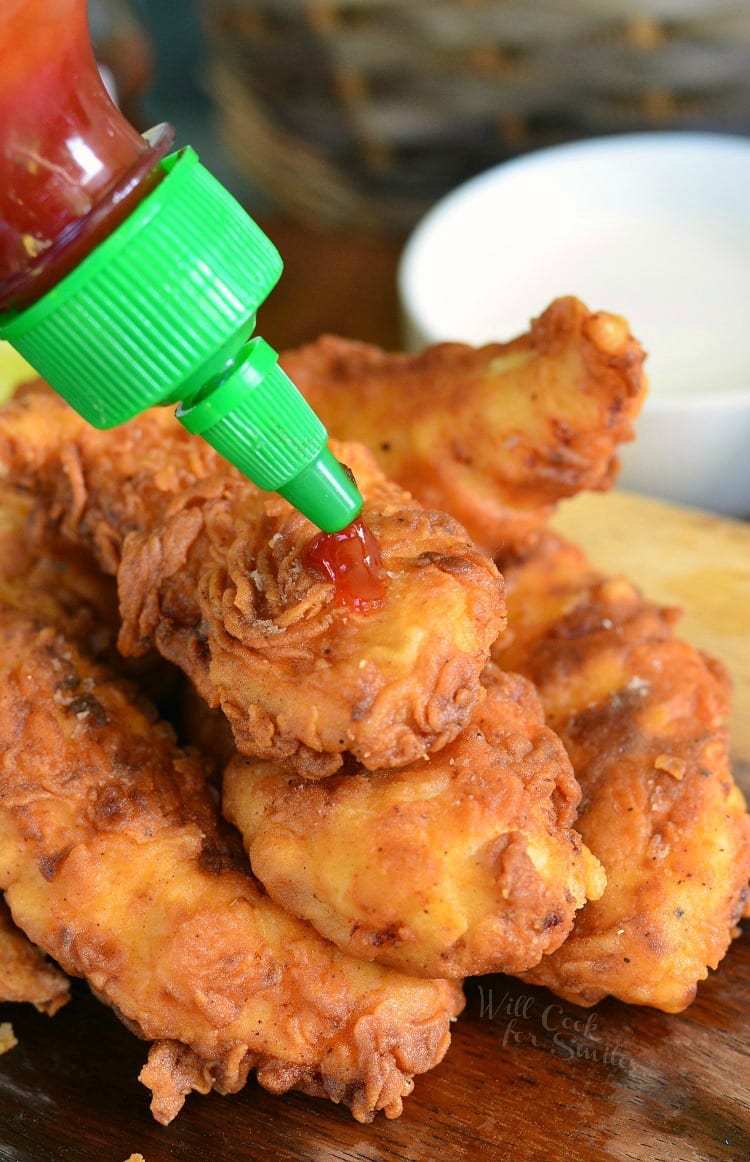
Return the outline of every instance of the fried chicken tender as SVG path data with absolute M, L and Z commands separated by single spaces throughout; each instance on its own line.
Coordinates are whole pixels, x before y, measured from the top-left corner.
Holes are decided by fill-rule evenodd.
M 431 759 L 400 769 L 372 773 L 349 769 L 320 783 L 303 782 L 286 764 L 235 757 L 224 774 L 224 815 L 241 830 L 253 869 L 274 900 L 351 954 L 420 975 L 454 977 L 493 972 L 522 972 L 560 945 L 572 927 L 575 910 L 605 887 L 602 870 L 572 829 L 580 793 L 562 744 L 545 725 L 542 710 L 530 682 L 492 667 L 487 676 L 487 695 L 460 736 Z
M 69 1000 L 69 984 L 67 979 L 24 935 L 14 924 L 6 906 L 0 902 L 0 1002 L 30 1002 L 39 1011 L 52 1016 Z
M 123 622 L 119 642 L 124 655 L 140 655 L 153 646 L 188 674 L 207 703 L 223 708 L 240 752 L 270 758 L 290 758 L 307 778 L 330 774 L 341 766 L 342 752 L 351 751 L 366 768 L 404 765 L 437 750 L 457 735 L 481 694 L 480 676 L 492 642 L 504 624 L 502 582 L 492 561 L 468 542 L 464 530 L 445 514 L 425 510 L 383 477 L 369 453 L 357 444 L 339 445 L 335 451 L 353 470 L 366 498 L 365 516 L 383 554 L 383 607 L 362 614 L 337 603 L 333 585 L 303 563 L 303 551 L 317 530 L 279 497 L 262 493 L 202 442 L 189 436 L 166 410 L 156 409 L 110 433 L 93 430 L 42 384 L 25 389 L 0 415 L 0 461 L 10 482 L 38 497 L 43 510 L 73 542 L 90 547 L 104 571 L 116 575 Z
M 6 592 L 13 607 L 47 619 L 98 660 L 117 666 L 118 673 L 137 682 L 142 691 L 156 703 L 174 701 L 178 679 L 184 681 L 178 671 L 154 653 L 144 657 L 122 660 L 116 647 L 120 624 L 116 587 L 113 579 L 103 574 L 88 551 L 81 546 L 67 543 L 58 536 L 49 536 L 45 521 L 32 531 L 28 526 L 32 511 L 29 500 L 0 485 L 0 602 Z
M 411 491 L 423 504 L 453 513 L 476 542 L 493 550 L 530 544 L 550 516 L 557 501 L 584 489 L 607 489 L 618 471 L 617 444 L 634 438 L 633 423 L 645 396 L 644 354 L 622 317 L 589 310 L 574 297 L 554 301 L 524 335 L 510 342 L 476 349 L 458 344 L 440 344 L 415 356 L 385 353 L 378 348 L 329 336 L 281 357 L 286 370 L 337 439 L 360 440 L 372 449 L 385 473 Z
M 69 974 L 82 976 L 137 1035 L 154 1042 L 140 1079 L 153 1091 L 152 1111 L 165 1124 L 177 1114 L 189 1090 L 236 1092 L 255 1068 L 259 1082 L 275 1093 L 295 1088 L 349 1105 L 358 1120 L 368 1121 L 378 1109 L 397 1117 L 414 1076 L 439 1062 L 448 1045 L 450 1021 L 462 1008 L 460 987 L 445 981 L 418 980 L 344 955 L 263 895 L 252 878 L 234 866 L 217 828 L 216 811 L 197 759 L 176 749 L 171 731 L 133 701 L 131 688 L 88 659 L 45 618 L 12 609 L 7 594 L 0 615 L 0 882 L 16 924 Z
M 550 726 L 559 734 L 571 758 L 583 795 L 577 829 L 606 870 L 607 886 L 602 898 L 583 907 L 566 942 L 525 976 L 575 1003 L 591 1006 L 609 993 L 626 1002 L 650 1005 L 669 1012 L 681 1011 L 694 997 L 697 985 L 726 953 L 746 898 L 750 873 L 750 823 L 741 792 L 732 779 L 724 720 L 728 712 L 728 680 L 722 667 L 674 635 L 678 612 L 649 604 L 627 579 L 601 576 L 576 546 L 549 532 L 529 557 L 503 560 L 508 592 L 510 630 L 494 651 L 501 664 L 521 671 L 536 684 Z

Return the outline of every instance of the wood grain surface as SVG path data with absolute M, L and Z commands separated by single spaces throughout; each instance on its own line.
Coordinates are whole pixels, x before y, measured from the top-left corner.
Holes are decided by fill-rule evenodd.
M 77 983 L 71 1003 L 51 1020 L 23 1006 L 0 1006 L 0 1020 L 11 1020 L 20 1044 L 0 1059 L 0 1159 L 16 1162 L 123 1162 L 136 1150 L 149 1162 L 223 1162 L 264 1159 L 358 1162 L 457 1162 L 472 1159 L 557 1161 L 746 1162 L 750 1156 L 750 936 L 747 926 L 717 972 L 700 987 L 697 1000 L 683 1015 L 671 1016 L 607 1001 L 587 1012 L 514 980 L 497 976 L 467 981 L 467 1010 L 457 1023 L 445 1063 L 418 1081 L 401 1119 L 392 1123 L 381 1117 L 368 1127 L 355 1124 L 345 1110 L 300 1095 L 271 1098 L 251 1081 L 243 1092 L 231 1098 L 193 1096 L 171 1127 L 159 1127 L 149 1118 L 147 1093 L 136 1080 L 146 1049 Z M 581 541 L 608 571 L 631 571 L 651 597 L 686 605 L 685 634 L 724 658 L 735 676 L 736 771 L 750 792 L 750 674 L 747 657 L 750 572 L 750 527 L 624 494 L 576 499 L 559 515 L 558 525 Z

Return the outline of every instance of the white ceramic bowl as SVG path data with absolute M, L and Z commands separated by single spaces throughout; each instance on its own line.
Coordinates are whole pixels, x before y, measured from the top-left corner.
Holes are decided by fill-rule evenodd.
M 548 149 L 505 163 L 466 183 L 440 202 L 416 228 L 401 257 L 399 284 L 406 344 L 412 348 L 450 338 L 477 343 L 514 337 L 556 296 L 574 293 L 591 307 L 625 315 L 647 352 L 651 390 L 638 425 L 637 442 L 622 449 L 622 486 L 734 515 L 750 516 L 750 139 L 722 134 L 650 133 L 602 138 Z

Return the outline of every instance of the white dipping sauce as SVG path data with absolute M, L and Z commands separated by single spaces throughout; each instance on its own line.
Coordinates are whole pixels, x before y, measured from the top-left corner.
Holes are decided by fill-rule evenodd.
M 591 218 L 555 238 L 527 239 L 525 267 L 515 268 L 509 284 L 502 279 L 504 262 L 499 254 L 495 269 L 496 285 L 477 301 L 471 291 L 466 298 L 472 313 L 460 319 L 461 337 L 475 343 L 506 338 L 526 329 L 529 319 L 556 296 L 574 293 L 592 308 L 601 307 L 626 316 L 648 354 L 648 369 L 652 393 L 728 391 L 750 388 L 750 232 L 746 223 L 655 215 L 645 218 L 621 214 Z M 503 301 L 512 296 L 516 327 L 499 330 L 498 316 L 507 314 Z
M 401 258 L 399 285 L 407 346 L 415 347 L 450 338 L 477 343 L 514 338 L 556 297 L 573 293 L 593 309 L 624 315 L 646 351 L 650 391 L 637 425 L 637 441 L 622 450 L 624 469 L 619 482 L 631 488 L 732 514 L 750 515 L 750 139 L 733 135 L 690 133 L 649 133 L 606 137 L 540 151 L 498 166 L 444 197 L 415 230 Z

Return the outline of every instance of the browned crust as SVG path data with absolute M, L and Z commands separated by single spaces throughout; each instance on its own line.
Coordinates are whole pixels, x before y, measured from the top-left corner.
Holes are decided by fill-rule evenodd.
M 83 976 L 135 1033 L 157 1043 L 143 1077 L 154 1089 L 154 1113 L 163 1122 L 174 1116 L 189 1088 L 235 1091 L 253 1068 L 263 1084 L 278 1092 L 294 1085 L 350 1104 L 356 1118 L 367 1121 L 379 1109 L 396 1116 L 416 1074 L 434 1065 L 447 1049 L 450 1021 L 463 1005 L 460 990 L 444 981 L 419 981 L 347 958 L 263 896 L 252 879 L 235 867 L 216 827 L 216 810 L 196 759 L 177 750 L 171 732 L 134 704 L 129 687 L 86 659 L 52 627 L 7 605 L 0 613 L 0 735 L 6 740 L 0 783 L 0 882 L 19 927 L 69 974 Z
M 69 985 L 66 978 L 15 926 L 5 904 L 0 904 L 0 1002 L 27 1002 L 33 1004 L 37 1010 L 52 1016 L 69 1000 Z
M 417 355 L 390 354 L 375 347 L 330 336 L 282 356 L 287 371 L 337 438 L 359 440 L 371 447 L 384 471 L 428 506 L 450 511 L 463 523 L 474 540 L 495 550 L 501 546 L 517 549 L 532 542 L 560 499 L 585 489 L 608 489 L 618 470 L 617 445 L 634 437 L 633 423 L 645 397 L 644 353 L 622 317 L 588 310 L 580 300 L 570 297 L 556 300 L 531 325 L 529 332 L 510 342 L 490 344 L 478 349 L 456 343 L 436 345 Z
M 156 409 L 112 432 L 95 432 L 44 387 L 32 386 L 0 414 L 0 457 L 12 482 L 34 494 L 46 519 L 76 543 L 88 545 L 104 569 L 117 575 L 122 623 L 119 646 L 127 654 L 141 654 L 153 647 L 185 670 L 209 705 L 222 707 L 243 753 L 292 759 L 305 777 L 319 777 L 339 768 L 343 751 L 352 751 L 367 768 L 405 764 L 440 748 L 457 734 L 481 694 L 480 676 L 492 641 L 505 621 L 501 579 L 489 557 L 475 548 L 452 518 L 423 508 L 383 477 L 368 452 L 357 445 L 338 446 L 338 454 L 353 468 L 366 498 L 365 516 L 380 545 L 386 594 L 382 609 L 360 615 L 336 603 L 332 585 L 303 564 L 302 551 L 316 530 L 279 497 L 261 493 L 203 443 L 190 437 L 170 415 Z
M 577 829 L 607 871 L 608 885 L 602 898 L 584 906 L 566 943 L 526 976 L 578 1004 L 592 1005 L 609 993 L 626 1001 L 678 1012 L 693 1000 L 697 985 L 726 953 L 745 903 L 750 875 L 750 822 L 741 793 L 732 778 L 725 721 L 729 706 L 726 671 L 674 634 L 678 612 L 653 606 L 624 578 L 606 578 L 591 566 L 580 549 L 550 533 L 526 560 L 504 560 L 512 631 L 495 649 L 499 662 L 519 668 L 536 684 L 549 721 L 566 746 L 583 793 Z
M 352 764 L 342 773 L 317 784 L 304 784 L 288 765 L 234 758 L 224 775 L 224 810 L 241 831 L 255 872 L 274 899 L 351 954 L 420 975 L 458 978 L 479 973 L 522 971 L 562 944 L 586 895 L 601 889 L 597 868 L 572 828 L 580 792 L 563 747 L 545 723 L 534 689 L 525 679 L 490 668 L 485 675 L 487 694 L 458 738 L 429 760 L 398 770 L 366 772 Z

